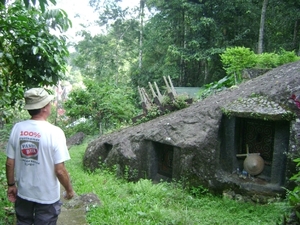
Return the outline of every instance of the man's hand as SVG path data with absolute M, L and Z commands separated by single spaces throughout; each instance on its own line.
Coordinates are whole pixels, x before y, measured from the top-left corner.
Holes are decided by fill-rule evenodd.
M 75 194 L 75 193 L 73 190 L 68 192 L 67 191 L 63 192 L 63 195 L 64 199 L 69 200 L 73 198 Z
M 7 196 L 9 201 L 13 203 L 16 201 L 17 195 L 17 188 L 14 184 L 14 186 L 9 186 L 7 192 Z

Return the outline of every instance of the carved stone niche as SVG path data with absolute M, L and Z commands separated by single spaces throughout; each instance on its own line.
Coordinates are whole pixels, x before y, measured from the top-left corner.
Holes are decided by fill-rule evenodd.
M 149 149 L 151 153 L 150 167 L 149 176 L 152 180 L 159 182 L 161 180 L 167 181 L 171 181 L 173 177 L 173 163 L 174 147 L 170 145 L 163 144 L 158 142 L 151 142 L 151 149 Z
M 223 109 L 224 113 L 222 119 L 222 123 L 220 128 L 221 144 L 220 158 L 221 164 L 221 169 L 229 175 L 233 182 L 250 189 L 270 191 L 282 190 L 281 186 L 285 184 L 286 164 L 289 145 L 290 123 L 291 113 L 282 108 L 277 104 L 267 100 L 262 97 L 254 97 L 247 99 L 242 99 L 228 105 Z M 264 162 L 263 171 L 256 175 L 249 175 L 245 169 L 243 164 L 248 154 L 257 153 L 263 158 Z
M 283 185 L 285 181 L 286 152 L 288 151 L 289 139 L 289 122 L 285 121 L 267 121 L 256 119 L 236 117 L 232 117 L 230 118 L 225 116 L 223 119 L 223 124 L 225 132 L 222 138 L 222 144 L 223 151 L 221 151 L 221 155 L 222 169 L 228 172 L 234 172 L 238 175 L 244 170 L 243 163 L 247 156 L 241 157 L 237 157 L 237 155 L 247 155 L 247 146 L 248 144 L 249 153 L 259 153 L 264 160 L 264 168 L 262 172 L 254 177 L 266 182 L 279 185 Z

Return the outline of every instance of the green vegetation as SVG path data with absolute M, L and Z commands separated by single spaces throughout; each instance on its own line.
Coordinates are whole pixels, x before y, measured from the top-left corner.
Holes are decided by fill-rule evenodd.
M 234 86 L 234 81 L 231 76 L 227 76 L 218 81 L 210 83 L 211 84 L 206 84 L 199 92 L 197 96 L 199 99 L 203 99 L 215 93 L 223 90 L 230 87 Z
M 81 31 L 82 41 L 73 44 L 76 51 L 69 56 L 65 36 L 53 36 L 51 28 L 60 31 L 67 30 L 72 24 L 63 10 L 47 10 L 48 3 L 55 4 L 55 0 L 27 0 L 11 2 L 0 0 L 0 124 L 0 141 L 4 144 L 13 123 L 23 119 L 27 112 L 21 111 L 17 114 L 15 108 L 22 108 L 22 100 L 25 87 L 58 85 L 58 81 L 69 82 L 73 85 L 73 90 L 64 106 L 68 117 L 58 116 L 58 109 L 54 109 L 50 121 L 64 128 L 67 137 L 79 131 L 92 135 L 99 133 L 100 125 L 107 131 L 131 124 L 130 120 L 141 107 L 136 96 L 137 87 L 147 87 L 149 82 L 156 82 L 159 87 L 163 87 L 162 76 L 170 75 L 175 86 L 189 87 L 204 86 L 199 98 L 204 98 L 211 94 L 242 82 L 241 71 L 245 68 L 255 67 L 262 68 L 273 68 L 299 59 L 295 53 L 299 48 L 299 29 L 300 4 L 295 0 L 273 1 L 267 8 L 267 23 L 261 27 L 259 22 L 262 15 L 262 4 L 248 0 L 239 3 L 231 1 L 199 1 L 183 0 L 165 1 L 157 0 L 141 1 L 139 12 L 151 8 L 155 12 L 142 23 L 143 12 L 137 16 L 136 11 L 122 10 L 116 1 L 104 1 L 106 5 L 101 5 L 103 1 L 91 0 L 90 3 L 98 14 L 99 31 L 106 25 L 106 31 L 98 35 L 92 35 L 86 31 Z M 77 193 L 95 192 L 103 202 L 103 206 L 90 209 L 87 218 L 90 224 L 231 224 L 268 224 L 280 223 L 285 204 L 274 203 L 267 205 L 258 205 L 233 201 L 210 195 L 200 187 L 189 190 L 182 187 L 178 181 L 171 184 L 162 183 L 154 185 L 146 179 L 133 184 L 116 178 L 115 173 L 104 167 L 92 173 L 83 172 L 82 157 L 86 144 L 73 148 L 71 152 L 73 160 L 67 163 L 70 170 Z M 0 182 L 2 186 L 0 209 L 0 224 L 12 224 L 12 204 L 6 201 L 4 167 L 5 155 L 1 153 Z M 299 187 L 287 192 L 289 203 L 299 213 Z M 258 31 L 265 26 L 264 41 L 264 53 L 257 55 Z M 141 122 L 163 115 L 158 108 L 153 108 Z M 177 110 L 186 107 L 185 99 L 177 99 L 170 105 Z M 75 126 L 66 126 L 82 117 L 88 120 Z M 299 173 L 291 178 L 299 185 Z M 85 79 L 85 87 L 81 89 L 82 85 L 78 77 Z M 38 2 L 37 7 L 28 7 Z M 66 71 L 68 63 L 71 71 Z
M 211 195 L 206 190 L 201 187 L 190 189 L 183 188 L 180 182 L 154 184 L 149 180 L 143 179 L 135 183 L 116 178 L 114 171 L 109 170 L 104 166 L 94 172 L 84 172 L 82 165 L 82 158 L 87 145 L 86 143 L 79 146 L 74 146 L 70 152 L 72 159 L 65 163 L 70 173 L 75 190 L 77 194 L 96 193 L 102 204 L 100 207 L 90 207 L 90 211 L 87 214 L 87 221 L 89 225 L 112 224 L 121 224 L 123 225 L 138 224 L 142 225 L 147 224 L 179 224 L 185 225 L 200 224 L 220 224 L 229 225 L 236 224 L 249 225 L 264 224 L 266 225 L 280 223 L 285 213 L 285 203 L 271 203 L 266 205 L 262 205 L 251 203 L 240 202 Z M 6 200 L 4 170 L 4 163 L 5 157 L 2 151 L 0 155 L 1 165 L 1 184 L 2 186 L 0 194 L 2 200 L 0 204 L 0 222 L 9 225 L 12 220 L 11 215 L 12 211 L 12 204 Z
M 38 86 L 50 86 L 54 85 L 63 78 L 66 70 L 66 58 L 69 54 L 66 43 L 66 37 L 62 35 L 58 37 L 52 33 L 53 29 L 60 31 L 65 31 L 72 25 L 68 19 L 66 13 L 62 10 L 48 10 L 43 13 L 38 9 L 33 7 L 25 8 L 21 1 L 16 1 L 6 6 L 0 3 L 0 22 L 1 26 L 0 33 L 0 122 L 11 119 L 14 115 L 10 113 L 11 107 L 22 107 L 20 101 L 23 97 L 24 90 L 29 87 Z M 47 2 L 44 0 L 40 0 L 40 2 Z M 28 3 L 28 0 L 23 1 Z
M 287 196 L 289 201 L 289 203 L 292 207 L 296 215 L 300 222 L 300 169 L 300 158 L 298 158 L 293 161 L 296 163 L 297 163 L 298 172 L 293 176 L 290 179 L 296 182 L 296 187 L 292 190 L 287 192 Z
M 83 40 L 74 45 L 76 49 L 72 62 L 73 69 L 79 69 L 84 76 L 88 76 L 102 78 L 107 76 L 114 79 L 118 83 L 122 81 L 129 81 L 129 85 L 136 90 L 138 86 L 147 87 L 149 82 L 156 82 L 160 88 L 164 86 L 162 76 L 170 76 L 175 87 L 201 87 L 212 82 L 219 80 L 226 76 L 220 57 L 227 47 L 243 46 L 256 53 L 276 53 L 284 50 L 299 52 L 299 26 L 300 6 L 299 1 L 289 0 L 284 1 L 274 0 L 267 4 L 265 12 L 265 23 L 261 24 L 263 1 L 254 1 L 250 0 L 236 1 L 225 0 L 221 2 L 217 0 L 204 1 L 190 0 L 178 0 L 168 1 L 154 0 L 140 1 L 139 8 L 134 10 L 122 9 L 116 1 L 91 0 L 91 4 L 98 16 L 99 29 L 106 26 L 107 34 L 93 35 L 87 31 L 82 32 Z M 260 30 L 264 30 L 263 39 L 259 40 Z M 258 51 L 259 42 L 262 42 L 263 51 Z
M 226 72 L 227 76 L 235 78 L 234 79 L 236 85 L 242 81 L 242 70 L 249 68 L 258 68 L 262 69 L 266 68 L 271 69 L 290 62 L 294 62 L 300 59 L 300 57 L 296 55 L 295 51 L 286 51 L 281 49 L 279 53 L 268 53 L 256 54 L 248 48 L 242 47 L 230 47 L 225 50 L 225 52 L 220 55 L 223 66 Z
M 85 88 L 79 88 L 71 92 L 69 99 L 64 102 L 64 109 L 66 109 L 66 116 L 70 117 L 72 122 L 81 118 L 87 119 L 89 121 L 85 124 L 78 125 L 82 128 L 81 131 L 86 131 L 86 134 L 92 134 L 99 133 L 99 125 L 101 124 L 103 129 L 107 130 L 119 128 L 123 123 L 130 123 L 136 109 L 133 102 L 133 91 L 127 87 L 117 86 L 110 82 L 104 82 L 98 83 L 93 80 L 84 80 Z M 86 128 L 82 126 L 87 126 L 87 124 L 90 125 Z
M 271 69 L 282 65 L 290 62 L 294 62 L 300 59 L 300 57 L 296 55 L 294 51 L 286 51 L 282 49 L 277 53 L 268 53 L 256 54 L 248 48 L 242 47 L 229 47 L 220 55 L 224 70 L 226 71 L 226 76 L 218 81 L 217 81 L 204 85 L 205 88 L 201 90 L 198 94 L 199 99 L 203 99 L 212 94 L 216 92 L 220 91 L 238 84 L 243 81 L 242 76 L 242 71 L 248 68 Z
M 72 159 L 66 163 L 66 165 L 71 174 L 73 184 L 78 195 L 93 192 L 99 197 L 102 203 L 100 207 L 91 208 L 87 215 L 87 220 L 90 225 L 103 224 L 142 224 L 151 224 L 155 225 L 160 224 L 184 224 L 188 225 L 197 224 L 234 224 L 241 224 L 245 225 L 249 224 L 274 224 L 281 221 L 284 213 L 284 203 L 271 203 L 267 205 L 258 205 L 251 203 L 244 203 L 213 196 L 201 187 L 190 189 L 190 190 L 183 188 L 180 182 L 152 184 L 152 182 L 144 179 L 135 183 L 116 178 L 115 172 L 108 170 L 103 164 L 101 168 L 92 173 L 83 172 L 82 163 L 82 157 L 87 145 L 86 144 L 79 146 L 74 146 L 70 152 Z
M 242 76 L 242 70 L 246 68 L 251 68 L 255 66 L 256 62 L 256 60 L 255 53 L 248 48 L 242 47 L 236 47 L 232 48 L 227 48 L 225 52 L 221 55 L 221 60 L 222 62 L 227 75 L 229 76 L 233 76 L 235 81 L 235 84 L 240 83 L 242 79 L 241 74 Z
M 0 202 L 0 224 L 7 225 L 12 225 L 14 220 L 14 205 L 10 202 L 8 201 L 6 193 L 7 190 L 5 168 L 5 164 L 6 156 L 4 152 L 2 150 L 0 153 L 0 185 L 1 189 L 0 196 L 1 201 Z

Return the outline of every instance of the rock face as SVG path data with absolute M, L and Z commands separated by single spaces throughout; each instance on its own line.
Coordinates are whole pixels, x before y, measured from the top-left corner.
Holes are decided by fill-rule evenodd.
M 299 154 L 299 139 L 300 123 L 299 119 L 300 111 L 290 98 L 292 94 L 300 95 L 300 61 L 284 65 L 237 86 L 218 93 L 194 104 L 186 108 L 141 124 L 102 136 L 90 143 L 86 150 L 83 163 L 86 168 L 93 170 L 99 167 L 99 162 L 105 163 L 109 166 L 117 165 L 119 175 L 125 175 L 131 180 L 136 180 L 140 178 L 147 178 L 155 180 L 187 180 L 189 185 L 197 186 L 201 185 L 215 191 L 230 189 L 240 193 L 257 194 L 277 194 L 283 191 L 282 186 L 288 186 L 288 177 L 294 172 L 294 168 L 288 155 Z M 243 162 L 247 154 L 245 147 L 249 148 L 249 153 L 259 153 L 265 160 L 264 172 L 256 176 L 250 176 L 243 170 Z
M 67 146 L 69 150 L 72 146 L 76 145 L 80 145 L 83 142 L 85 135 L 83 132 L 79 132 L 77 133 L 71 137 L 66 140 Z

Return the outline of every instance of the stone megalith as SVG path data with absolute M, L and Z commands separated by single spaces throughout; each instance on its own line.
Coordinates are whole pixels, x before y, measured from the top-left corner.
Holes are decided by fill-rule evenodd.
M 299 154 L 299 139 L 300 123 L 299 119 L 300 111 L 291 96 L 300 94 L 300 61 L 281 66 L 253 79 L 247 81 L 239 85 L 217 93 L 193 104 L 187 108 L 160 117 L 145 123 L 123 129 L 119 131 L 101 136 L 89 143 L 84 156 L 83 163 L 85 168 L 93 170 L 99 167 L 99 162 L 104 163 L 109 166 L 117 166 L 120 175 L 124 175 L 131 180 L 137 180 L 141 178 L 146 178 L 154 180 L 186 180 L 189 185 L 206 187 L 214 191 L 221 191 L 229 189 L 242 193 L 275 195 L 283 192 L 282 186 L 289 186 L 288 178 L 295 170 L 289 156 Z M 260 154 L 264 160 L 264 169 L 260 174 L 253 176 L 246 172 L 243 163 L 248 154 Z

